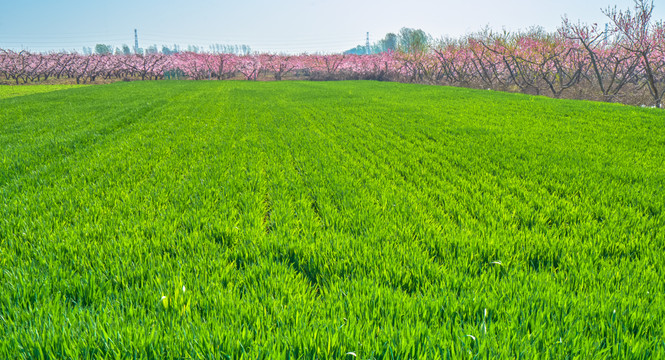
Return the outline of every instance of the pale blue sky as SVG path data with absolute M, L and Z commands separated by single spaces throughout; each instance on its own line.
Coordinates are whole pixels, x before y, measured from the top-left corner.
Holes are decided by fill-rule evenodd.
M 2 0 L 3 4 L 0 8 L 0 48 L 27 49 L 41 51 L 65 49 L 81 51 L 82 46 L 94 47 L 96 43 L 133 46 L 133 29 L 138 28 L 140 46 L 171 44 L 207 46 L 212 43 L 229 44 L 246 44 L 256 51 L 300 53 L 305 52 L 339 52 L 364 43 L 365 33 L 369 31 L 371 43 L 378 40 L 388 32 L 396 32 L 403 27 L 420 28 L 434 37 L 458 36 L 477 31 L 486 25 L 497 30 L 504 28 L 511 30 L 524 29 L 537 24 L 552 32 L 561 22 L 561 16 L 566 14 L 572 19 L 604 24 L 606 20 L 599 9 L 612 5 L 624 9 L 632 6 L 632 0 L 439 0 L 374 0 L 370 1 L 350 0 L 299 0 L 277 1 L 255 0 L 232 1 L 194 0 L 185 1 L 165 0 L 160 1 L 126 0 L 113 1 L 79 0 Z M 655 19 L 665 19 L 665 0 L 656 0 Z

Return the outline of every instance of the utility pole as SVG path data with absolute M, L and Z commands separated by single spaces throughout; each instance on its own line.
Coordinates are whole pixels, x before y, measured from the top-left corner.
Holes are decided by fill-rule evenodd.
M 605 25 L 604 41 L 604 45 L 607 45 L 608 39 L 609 28 L 609 24 L 607 22 Z
M 139 46 L 138 39 L 137 29 L 134 29 L 135 37 L 135 47 L 134 45 L 135 54 L 138 54 L 139 50 Z
M 369 55 L 370 53 L 370 47 L 369 36 L 369 32 L 367 32 L 366 37 L 366 54 Z

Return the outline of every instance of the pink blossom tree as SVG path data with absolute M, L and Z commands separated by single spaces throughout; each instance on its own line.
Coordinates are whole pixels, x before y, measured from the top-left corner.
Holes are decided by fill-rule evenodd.
M 618 38 L 618 46 L 635 55 L 639 60 L 639 66 L 643 75 L 640 79 L 648 89 L 653 99 L 655 106 L 660 108 L 665 90 L 665 78 L 662 71 L 664 59 L 658 56 L 659 44 L 662 40 L 662 23 L 652 23 L 654 3 L 646 0 L 634 0 L 634 7 L 633 12 L 629 9 L 624 11 L 613 8 L 607 8 L 604 13 L 614 25 L 614 32 Z
M 597 24 L 590 25 L 579 22 L 575 23 L 570 22 L 568 18 L 564 17 L 562 26 L 558 29 L 560 36 L 579 44 L 591 72 L 587 77 L 589 81 L 597 86 L 606 101 L 612 101 L 623 88 L 634 78 L 636 69 L 639 63 L 638 59 L 634 54 L 612 44 L 608 44 L 606 40 L 609 34 L 599 31 Z

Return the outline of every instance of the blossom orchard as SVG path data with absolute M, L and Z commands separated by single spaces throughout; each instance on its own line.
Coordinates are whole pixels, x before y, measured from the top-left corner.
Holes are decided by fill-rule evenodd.
M 665 89 L 665 24 L 651 20 L 652 4 L 637 0 L 633 11 L 620 11 L 608 8 L 605 12 L 613 25 L 610 32 L 600 31 L 595 24 L 574 23 L 565 18 L 557 33 L 538 31 L 494 34 L 488 31 L 458 39 L 443 40 L 425 47 L 370 55 L 319 54 L 307 55 L 191 53 L 132 55 L 82 55 L 74 53 L 34 53 L 26 51 L 0 50 L 0 76 L 5 82 L 17 84 L 67 78 L 83 83 L 114 79 L 158 80 L 177 77 L 198 80 L 218 80 L 235 79 L 258 80 L 308 79 L 316 80 L 368 79 L 438 84 L 515 91 L 542 95 L 635 103 L 646 101 L 661 108 Z

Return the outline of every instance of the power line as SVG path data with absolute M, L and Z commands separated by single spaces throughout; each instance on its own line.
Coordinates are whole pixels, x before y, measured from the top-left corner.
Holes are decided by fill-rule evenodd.
M 301 37 L 291 40 L 283 38 L 267 38 L 263 37 L 256 42 L 249 39 L 222 39 L 209 36 L 189 36 L 180 34 L 171 36 L 167 34 L 148 33 L 142 36 L 144 43 L 151 44 L 186 45 L 190 44 L 203 47 L 215 44 L 245 44 L 263 52 L 316 53 L 333 53 L 346 50 L 357 45 L 357 37 Z M 56 39 L 51 35 L 38 39 L 28 39 L 21 37 L 0 39 L 0 48 L 34 48 L 42 50 L 56 50 L 74 47 L 78 48 L 92 46 L 96 44 L 112 44 L 116 46 L 128 43 L 130 39 L 124 36 L 106 33 L 100 36 L 96 36 L 88 33 L 75 36 L 63 35 Z M 134 50 L 138 53 L 138 31 L 134 28 Z M 369 50 L 369 34 L 367 32 L 366 45 Z

